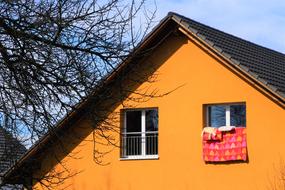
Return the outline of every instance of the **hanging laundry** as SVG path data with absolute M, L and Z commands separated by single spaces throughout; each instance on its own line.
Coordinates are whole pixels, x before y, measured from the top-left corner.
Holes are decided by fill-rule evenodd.
M 230 131 L 223 131 L 221 140 L 217 141 L 204 139 L 204 135 L 203 138 L 203 157 L 204 161 L 209 162 L 221 162 L 228 161 L 241 160 L 246 161 L 247 159 L 247 153 L 246 132 L 246 128 L 244 127 L 237 127 Z

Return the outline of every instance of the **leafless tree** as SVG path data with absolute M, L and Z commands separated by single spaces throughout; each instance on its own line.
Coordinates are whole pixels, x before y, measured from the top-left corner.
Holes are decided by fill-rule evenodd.
M 0 3 L 0 62 L 1 66 L 0 81 L 0 111 L 10 117 L 12 121 L 17 120 L 25 125 L 35 139 L 39 138 L 77 103 L 90 93 L 102 78 L 113 70 L 126 57 L 149 28 L 149 22 L 145 24 L 146 28 L 143 33 L 134 33 L 134 19 L 143 9 L 145 14 L 149 14 L 143 7 L 145 1 L 135 2 L 136 1 L 126 2 L 119 0 L 100 1 L 80 0 L 42 0 L 38 1 L 28 0 L 17 1 L 7 0 Z
M 15 136 L 20 136 L 25 143 L 32 144 L 47 133 L 53 132 L 53 126 L 69 112 L 75 108 L 77 103 L 83 100 L 97 88 L 108 74 L 114 71 L 121 62 L 130 54 L 152 26 L 155 10 L 148 9 L 145 0 L 132 1 L 118 0 L 108 0 L 104 1 L 90 0 L 2 0 L 0 4 L 0 113 L 6 116 L 10 123 L 4 127 Z M 101 125 L 95 133 L 111 143 L 112 139 L 104 134 L 104 130 L 112 130 L 112 123 L 118 118 L 114 116 Z M 96 109 L 92 109 L 92 118 L 94 126 L 103 121 L 102 113 L 94 114 Z M 155 96 L 155 91 L 150 92 L 146 91 L 137 95 L 144 96 L 140 101 Z M 110 97 L 110 91 L 106 91 L 104 97 L 96 97 L 97 103 Z M 118 99 L 124 99 L 131 89 L 123 89 Z M 139 84 L 140 76 L 129 80 Z M 109 110 L 103 110 L 103 114 Z M 93 108 L 98 104 L 94 103 Z M 59 176 L 56 174 L 50 176 Z

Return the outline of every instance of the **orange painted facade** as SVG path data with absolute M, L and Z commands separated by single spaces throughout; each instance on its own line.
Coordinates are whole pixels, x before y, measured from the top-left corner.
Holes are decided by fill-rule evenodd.
M 284 126 L 285 120 L 285 110 L 235 73 L 227 68 L 220 62 L 183 34 L 169 36 L 149 57 L 145 62 L 150 62 L 158 67 L 156 71 L 157 79 L 153 84 L 143 83 L 138 89 L 157 89 L 162 93 L 173 91 L 167 95 L 140 103 L 135 104 L 135 108 L 143 108 L 154 107 L 158 108 L 159 118 L 159 138 L 158 159 L 142 160 L 120 160 L 120 149 L 111 145 L 100 147 L 104 150 L 113 150 L 102 158 L 103 163 L 109 163 L 105 165 L 98 165 L 93 160 L 93 137 L 90 131 L 91 125 L 88 121 L 83 119 L 74 124 L 73 130 L 79 134 L 85 130 L 89 133 L 72 151 L 78 159 L 66 158 L 66 165 L 74 171 L 80 172 L 67 180 L 64 185 L 68 185 L 67 189 L 86 190 L 174 190 L 229 190 L 263 190 L 268 189 L 277 178 L 281 169 L 280 160 L 285 159 L 284 138 L 285 130 Z M 204 104 L 228 103 L 235 103 L 244 101 L 246 105 L 248 162 L 216 164 L 206 164 L 202 158 L 202 148 L 201 131 L 205 125 L 203 108 Z M 123 108 L 121 104 L 113 112 L 119 112 Z M 43 167 L 49 163 L 49 157 L 43 162 Z M 121 121 L 116 124 L 120 128 Z

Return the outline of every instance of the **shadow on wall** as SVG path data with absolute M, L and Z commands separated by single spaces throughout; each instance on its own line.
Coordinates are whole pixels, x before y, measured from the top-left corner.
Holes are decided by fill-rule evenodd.
M 153 98 L 160 98 L 167 95 L 172 91 L 165 92 L 161 89 L 153 88 L 152 84 L 155 83 L 158 76 L 157 69 L 184 44 L 187 43 L 187 38 L 177 33 L 172 33 L 162 42 L 157 42 L 147 51 L 143 51 L 137 56 L 133 58 L 131 62 L 123 66 L 109 82 L 104 84 L 103 88 L 99 88 L 94 96 L 90 96 L 84 109 L 79 110 L 76 118 L 68 122 L 68 124 L 54 134 L 48 144 L 44 145 L 40 152 L 30 160 L 25 166 L 26 173 L 19 176 L 25 184 L 31 180 L 33 185 L 40 181 L 40 185 L 45 186 L 53 185 L 57 187 L 60 185 L 68 186 L 65 182 L 68 178 L 71 178 L 84 170 L 71 168 L 69 165 L 73 159 L 82 159 L 81 153 L 86 150 L 86 146 L 90 146 L 90 141 L 84 141 L 90 134 L 92 137 L 93 155 L 89 156 L 94 159 L 94 164 L 105 165 L 109 163 L 107 159 L 106 155 L 111 152 L 116 148 L 120 147 L 119 140 L 120 142 L 121 115 L 121 111 L 115 112 L 115 110 L 118 106 L 127 107 L 135 107 L 141 103 Z M 138 90 L 138 87 L 146 81 L 150 88 L 146 88 Z M 33 176 L 33 179 L 28 179 L 27 176 Z M 29 165 L 34 167 L 28 169 Z M 157 47 L 154 45 L 160 45 Z

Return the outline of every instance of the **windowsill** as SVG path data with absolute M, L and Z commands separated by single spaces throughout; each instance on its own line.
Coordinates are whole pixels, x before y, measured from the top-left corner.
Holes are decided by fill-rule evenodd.
M 158 160 L 159 158 L 159 156 L 157 155 L 152 155 L 148 156 L 134 156 L 122 157 L 118 160 Z

